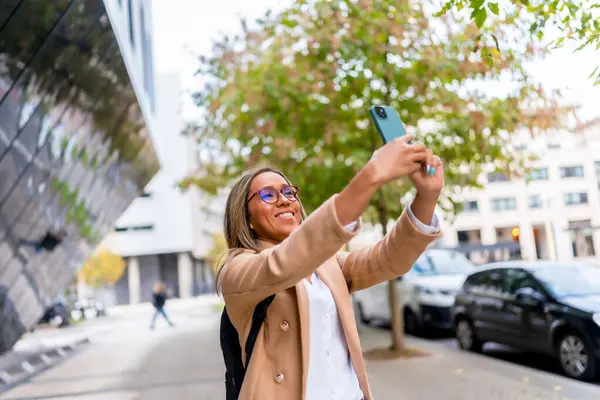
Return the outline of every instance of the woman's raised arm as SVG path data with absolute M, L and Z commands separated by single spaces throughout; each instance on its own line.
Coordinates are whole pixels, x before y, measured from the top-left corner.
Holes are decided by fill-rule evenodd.
M 304 221 L 281 243 L 258 253 L 248 251 L 232 257 L 226 262 L 221 274 L 221 290 L 229 307 L 235 304 L 244 309 L 250 310 L 259 302 L 271 295 L 286 289 L 307 277 L 328 259 L 334 256 L 358 231 L 350 232 L 343 227 L 352 222 L 357 221 L 368 205 L 371 198 L 379 186 L 400 177 L 409 175 L 421 167 L 420 163 L 426 161 L 427 151 L 423 145 L 408 145 L 413 138 L 410 134 L 385 145 L 374 153 L 372 158 L 365 166 L 341 192 L 327 201 Z

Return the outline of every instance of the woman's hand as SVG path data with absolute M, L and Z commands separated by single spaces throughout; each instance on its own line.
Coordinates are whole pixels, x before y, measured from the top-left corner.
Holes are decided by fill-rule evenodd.
M 426 165 L 429 165 L 435 169 L 433 175 L 428 175 L 426 166 L 422 166 L 417 170 L 413 172 L 409 175 L 409 178 L 416 188 L 418 196 L 424 199 L 437 201 L 444 186 L 444 170 L 442 160 L 437 156 L 433 155 L 431 150 L 427 149 Z
M 371 198 L 380 186 L 384 184 L 404 176 L 409 176 L 424 168 L 431 154 L 424 145 L 407 143 L 414 139 L 414 135 L 407 135 L 389 142 L 374 152 L 369 161 L 336 198 L 335 202 L 337 215 L 340 223 L 346 225 L 357 220 L 367 207 Z M 441 176 L 443 185 L 443 174 L 442 167 L 436 168 L 435 175 L 426 177 L 431 180 Z M 426 214 L 420 213 L 419 206 L 428 203 L 418 200 L 415 215 L 418 214 L 426 218 Z M 423 182 L 422 191 L 431 184 Z M 434 207 L 425 207 L 426 210 Z M 436 198 L 433 202 L 435 207 Z
M 409 142 L 414 139 L 414 135 L 405 135 L 386 144 L 374 152 L 368 164 L 375 180 L 378 185 L 382 185 L 389 182 L 404 176 L 409 176 L 415 173 L 420 169 L 423 169 L 422 165 L 427 162 L 427 158 L 430 154 L 425 146 L 420 144 L 409 144 Z
M 435 169 L 433 175 L 427 174 L 427 167 L 423 166 L 418 170 L 409 175 L 409 178 L 416 188 L 416 194 L 411 206 L 412 211 L 416 218 L 425 224 L 430 225 L 441 191 L 444 185 L 444 173 L 443 164 L 439 157 L 433 155 L 432 150 L 427 150 L 428 154 L 426 163 Z

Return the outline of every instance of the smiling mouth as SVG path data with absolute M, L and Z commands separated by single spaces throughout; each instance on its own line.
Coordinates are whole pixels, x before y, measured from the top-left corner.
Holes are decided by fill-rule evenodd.
M 295 214 L 296 213 L 290 212 L 286 212 L 278 214 L 274 217 L 279 218 L 293 218 Z

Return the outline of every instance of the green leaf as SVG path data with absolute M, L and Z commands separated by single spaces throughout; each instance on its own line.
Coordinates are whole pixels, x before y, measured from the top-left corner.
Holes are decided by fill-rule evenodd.
M 491 35 L 493 39 L 497 50 L 500 51 L 500 48 L 499 43 L 497 37 L 493 34 Z
M 554 45 L 555 50 L 557 48 L 563 47 L 562 46 L 565 38 L 563 37 L 559 37 L 561 38 L 557 39 Z
M 538 26 L 538 22 L 535 22 L 530 25 L 529 32 L 532 34 L 537 30 Z
M 491 12 L 492 11 L 495 15 L 499 15 L 499 7 L 497 3 L 489 3 L 488 6 Z
M 487 18 L 487 13 L 486 9 L 482 8 L 482 9 L 477 10 L 475 14 L 475 21 L 478 28 L 481 28 L 485 22 Z
M 447 1 L 443 6 L 441 10 L 436 13 L 435 16 L 439 18 L 440 17 L 446 14 L 453 6 L 453 1 Z
M 484 4 L 485 0 L 471 0 L 470 3 L 470 7 L 473 9 L 478 9 L 482 8 L 483 4 Z

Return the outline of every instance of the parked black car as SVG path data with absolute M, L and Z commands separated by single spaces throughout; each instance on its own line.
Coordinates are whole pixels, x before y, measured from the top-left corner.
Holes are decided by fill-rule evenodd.
M 484 342 L 497 342 L 557 357 L 565 374 L 573 378 L 590 381 L 595 379 L 600 369 L 600 268 L 583 263 L 537 262 L 512 261 L 489 264 L 468 276 L 455 299 L 454 322 L 457 341 L 461 348 L 472 351 L 481 351 Z

